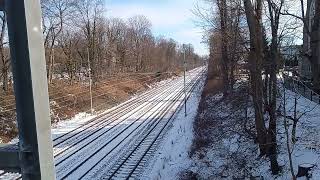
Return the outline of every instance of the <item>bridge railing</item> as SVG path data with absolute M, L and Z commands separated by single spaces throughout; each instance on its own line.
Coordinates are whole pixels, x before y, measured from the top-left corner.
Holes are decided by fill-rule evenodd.
M 287 76 L 284 76 L 284 86 L 288 89 L 303 96 L 304 97 L 318 104 L 320 104 L 320 95 L 309 87 L 306 83 L 296 78 Z

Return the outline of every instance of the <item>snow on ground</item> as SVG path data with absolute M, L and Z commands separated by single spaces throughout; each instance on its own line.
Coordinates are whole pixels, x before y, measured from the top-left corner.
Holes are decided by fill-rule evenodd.
M 186 179 L 194 178 L 201 179 L 232 179 L 236 178 L 245 179 L 265 179 L 288 180 L 292 179 L 289 167 L 289 164 L 284 127 L 284 119 L 278 115 L 278 160 L 279 164 L 282 168 L 282 172 L 276 176 L 271 175 L 270 164 L 268 158 L 263 157 L 259 157 L 259 152 L 257 146 L 252 139 L 244 129 L 244 123 L 248 129 L 254 129 L 254 115 L 252 109 L 248 109 L 248 122 L 244 121 L 244 112 L 242 107 L 246 107 L 240 99 L 244 96 L 238 88 L 235 93 L 224 99 L 220 94 L 207 96 L 205 101 L 207 108 L 199 114 L 200 120 L 196 126 L 197 136 L 191 150 L 191 155 L 193 162 L 187 161 L 191 167 L 184 173 L 188 175 Z M 287 97 L 286 102 L 287 115 L 293 116 L 294 97 L 298 95 L 298 116 L 304 114 L 299 121 L 297 129 L 297 134 L 298 140 L 293 147 L 293 161 L 294 173 L 297 174 L 298 170 L 298 166 L 305 163 L 314 164 L 315 166 L 312 171 L 312 179 L 316 180 L 320 179 L 320 105 L 313 102 L 288 90 L 286 92 Z M 291 120 L 287 121 L 290 123 L 289 131 L 291 134 L 292 124 Z M 278 104 L 282 103 L 280 97 Z M 304 177 L 299 179 L 306 179 Z
M 60 136 L 75 129 L 83 124 L 90 123 L 92 119 L 102 114 L 92 115 L 85 113 L 80 113 L 68 121 L 64 121 L 54 124 L 52 130 L 53 138 L 62 137 L 54 141 L 55 162 L 57 174 L 57 179 L 64 177 L 68 179 L 78 179 L 84 173 L 89 176 L 86 172 L 109 173 L 107 168 L 100 169 L 100 165 L 107 166 L 111 168 L 118 163 L 113 161 L 121 160 L 131 147 L 139 142 L 139 137 L 147 134 L 149 128 L 156 119 L 160 117 L 159 106 L 163 109 L 167 106 L 171 104 L 174 97 L 182 92 L 183 88 L 183 77 L 173 78 L 154 84 L 151 93 L 146 95 L 146 99 L 136 96 L 131 99 L 140 98 L 145 99 L 139 103 L 149 105 L 140 108 L 139 111 L 132 110 L 132 113 L 125 112 L 118 117 L 107 126 L 108 118 L 100 124 L 94 123 L 94 126 L 82 126 L 86 130 L 79 133 L 72 133 L 66 136 Z M 191 129 L 192 125 L 191 119 L 196 115 L 196 106 L 202 86 L 194 90 L 194 94 L 191 98 L 190 110 L 189 115 L 190 119 L 189 126 L 186 126 L 184 119 L 179 113 L 178 118 L 181 126 L 180 129 L 181 133 Z M 193 80 L 198 78 L 197 74 L 203 71 L 200 67 L 187 73 L 187 84 L 193 84 Z M 174 101 L 175 103 L 170 112 L 174 113 L 179 103 L 183 101 L 183 96 L 179 96 L 179 101 Z M 186 146 L 179 150 L 183 151 L 188 148 L 186 141 Z M 115 107 L 102 113 L 107 113 L 118 107 Z M 191 143 L 191 138 L 185 141 L 189 140 L 189 146 Z M 140 106 L 133 108 L 136 109 L 142 105 L 137 104 Z M 89 170 L 90 167 L 94 167 L 94 169 Z M 192 135 L 190 131 L 188 137 Z M 136 117 L 139 113 L 139 118 Z M 106 164 L 111 162 L 111 164 Z
M 312 176 L 311 180 L 312 179 L 316 180 L 320 179 L 320 105 L 305 98 L 304 97 L 289 90 L 286 90 L 286 107 L 288 116 L 293 116 L 294 110 L 295 97 L 297 97 L 297 114 L 298 116 L 302 115 L 298 123 L 297 128 L 297 134 L 296 134 L 298 141 L 294 144 L 289 144 L 293 150 L 292 158 L 293 160 L 293 165 L 295 176 L 298 172 L 298 166 L 305 163 L 315 165 L 315 166 L 311 172 Z M 287 152 L 285 131 L 284 128 L 284 117 L 278 117 L 278 159 L 279 165 L 283 168 L 281 174 L 276 176 L 272 176 L 270 170 L 269 163 L 267 159 L 258 160 L 257 164 L 257 168 L 253 169 L 252 172 L 253 174 L 262 176 L 266 179 L 286 180 L 290 180 L 292 179 L 290 170 L 288 153 Z M 287 119 L 289 126 L 290 142 L 291 140 L 291 136 L 292 124 L 291 120 Z M 305 177 L 302 177 L 298 179 L 305 179 Z
M 243 111 L 238 112 L 234 112 L 233 109 L 240 109 L 244 104 L 238 104 L 239 97 L 233 97 L 226 99 L 220 94 L 207 97 L 206 103 L 210 104 L 208 111 L 200 113 L 200 117 L 208 120 L 208 126 L 212 123 L 214 128 L 209 128 L 207 134 L 209 139 L 213 140 L 209 146 L 203 147 L 195 153 L 190 155 L 194 138 L 193 123 L 196 116 L 202 88 L 201 84 L 193 93 L 188 102 L 188 116 L 184 117 L 184 109 L 182 108 L 177 115 L 159 148 L 149 165 L 142 174 L 141 179 L 166 179 L 164 180 L 179 179 L 182 172 L 193 172 L 198 179 L 230 179 L 237 178 L 262 177 L 267 180 L 272 179 L 282 180 L 291 179 L 284 130 L 283 118 L 279 117 L 278 122 L 278 147 L 279 151 L 278 160 L 283 169 L 282 173 L 277 176 L 271 175 L 268 158 L 259 158 L 257 146 L 251 138 L 246 135 L 242 128 L 243 122 L 236 118 L 243 117 Z M 320 105 L 313 102 L 288 90 L 286 93 L 287 98 L 286 103 L 286 107 L 289 115 L 293 115 L 294 97 L 297 96 L 298 100 L 298 115 L 305 113 L 301 118 L 298 124 L 297 133 L 298 141 L 293 147 L 293 165 L 296 175 L 298 170 L 298 165 L 307 163 L 316 165 L 312 172 L 312 179 L 316 180 L 320 179 Z M 84 113 L 80 113 L 69 121 L 58 122 L 52 130 L 53 137 L 56 137 L 75 128 L 97 116 Z M 164 84 L 173 79 L 169 79 L 152 85 L 153 89 Z M 248 117 L 252 118 L 253 114 L 249 108 Z M 248 123 L 248 129 L 253 124 Z M 242 86 L 236 86 L 238 89 Z M 291 132 L 291 125 L 289 129 Z
M 97 177 L 104 177 L 108 176 L 108 173 L 118 166 L 117 162 L 123 162 L 122 158 L 127 156 L 135 147 L 145 135 L 150 134 L 148 129 L 150 128 L 155 120 L 160 117 L 162 118 L 160 122 L 154 124 L 157 127 L 166 122 L 166 118 L 161 117 L 160 109 L 164 110 L 164 108 L 169 106 L 172 102 L 174 97 L 182 92 L 183 88 L 183 78 L 179 78 L 179 79 L 169 82 L 160 88 L 154 89 L 156 91 L 150 94 L 149 93 L 147 100 L 140 102 L 148 106 L 135 107 L 140 110 L 132 110 L 132 113 L 126 113 L 119 118 L 117 118 L 108 125 L 104 121 L 104 126 L 97 125 L 97 126 L 84 129 L 86 130 L 59 145 L 54 148 L 55 155 L 57 155 L 55 158 L 57 174 L 57 179 L 63 179 L 67 176 L 67 179 L 77 179 L 84 175 L 86 179 L 94 179 Z M 201 69 L 199 69 L 187 75 L 187 84 L 194 83 L 190 80 L 198 78 L 197 74 L 200 73 Z M 75 145 L 70 145 L 81 136 L 91 132 L 95 132 L 86 139 Z M 170 106 L 173 112 L 177 108 L 175 104 L 174 106 Z M 179 102 L 182 102 L 183 98 L 179 96 Z M 178 105 L 176 101 L 173 102 Z M 81 149 L 80 152 L 76 150 Z
M 296 175 L 298 171 L 298 165 L 306 163 L 315 165 L 312 171 L 312 179 L 316 180 L 320 179 L 320 105 L 305 98 L 291 91 L 287 90 L 286 93 L 287 98 L 286 103 L 287 112 L 289 116 L 293 116 L 295 97 L 297 97 L 297 111 L 298 116 L 302 115 L 301 119 L 299 120 L 297 128 L 297 135 L 298 141 L 292 146 L 293 150 L 293 166 Z M 272 177 L 268 171 L 268 167 L 266 163 L 257 170 L 262 174 L 264 174 L 265 178 L 286 179 L 290 180 L 291 176 L 290 172 L 289 165 L 284 128 L 284 119 L 279 117 L 278 124 L 278 138 L 280 146 L 279 149 L 279 156 L 278 158 L 280 163 L 283 167 L 283 173 L 276 177 Z M 288 122 L 290 123 L 289 132 L 291 132 L 292 128 L 292 124 L 289 119 Z M 305 180 L 305 177 L 300 178 Z
M 52 138 L 55 138 L 60 136 L 82 125 L 101 114 L 105 114 L 115 109 L 123 104 L 127 102 L 127 101 L 122 103 L 118 105 L 102 112 L 100 112 L 92 114 L 84 112 L 81 112 L 77 114 L 72 118 L 67 120 L 56 122 L 58 123 L 52 124 Z M 146 92 L 155 88 L 160 87 L 176 79 L 178 77 L 173 76 L 173 77 L 163 80 L 159 82 L 148 85 L 149 89 Z M 133 95 L 128 101 L 131 101 L 137 98 L 141 93 L 140 93 Z M 17 138 L 12 142 L 17 142 Z
M 242 121 L 238 119 L 243 118 L 244 107 L 245 107 L 243 99 L 244 95 L 237 91 L 225 99 L 221 94 L 211 95 L 207 96 L 203 103 L 205 108 L 200 112 L 193 129 L 196 131 L 196 137 L 191 150 L 191 155 L 193 162 L 188 171 L 184 172 L 183 177 L 186 179 L 194 178 L 201 179 L 229 179 L 238 178 L 243 179 L 248 173 L 244 167 L 250 161 L 249 157 L 251 154 L 255 154 L 255 147 L 252 149 L 248 149 L 254 143 L 247 137 L 242 129 Z
M 55 124 L 53 124 L 52 133 L 52 137 L 55 138 L 68 132 L 76 128 L 92 119 L 96 117 L 98 115 L 93 115 L 83 112 L 81 113 L 79 113 L 69 120 L 63 121 L 61 121 Z
M 143 175 L 142 173 L 141 179 L 163 179 L 167 180 L 174 179 L 179 179 L 179 173 L 190 167 L 193 161 L 189 157 L 189 150 L 191 146 L 193 138 L 193 132 L 192 128 L 195 116 L 196 116 L 202 90 L 203 86 L 203 80 L 194 91 L 190 97 L 187 104 L 187 117 L 185 117 L 184 107 L 183 106 L 176 116 L 169 130 L 165 136 L 163 141 L 160 145 L 158 150 L 146 169 L 145 169 Z

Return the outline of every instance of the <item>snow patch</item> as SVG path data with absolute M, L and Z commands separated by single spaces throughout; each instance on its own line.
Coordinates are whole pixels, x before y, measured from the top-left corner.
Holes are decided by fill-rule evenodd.
M 160 145 L 158 150 L 152 161 L 142 174 L 141 179 L 178 179 L 180 172 L 185 170 L 192 166 L 193 161 L 189 158 L 189 150 L 192 144 L 193 136 L 193 123 L 196 116 L 202 90 L 203 86 L 203 82 L 201 82 L 199 86 L 195 89 L 187 103 L 187 117 L 185 117 L 184 108 L 179 111 L 175 119 L 172 124 L 172 126 L 165 136 L 163 141 Z

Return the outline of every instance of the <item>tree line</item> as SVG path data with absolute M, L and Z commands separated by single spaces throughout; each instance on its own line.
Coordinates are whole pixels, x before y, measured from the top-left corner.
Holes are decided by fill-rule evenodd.
M 178 69 L 182 69 L 183 63 L 183 55 L 185 52 L 189 68 L 198 66 L 203 63 L 203 58 L 196 54 L 192 45 L 183 46 L 172 39 L 167 39 L 163 37 L 155 37 L 151 32 L 152 24 L 144 15 L 136 15 L 126 20 L 118 18 L 106 17 L 107 12 L 105 8 L 106 3 L 102 0 L 41 0 L 44 43 L 46 53 L 47 73 L 48 81 L 50 84 L 57 75 L 67 77 L 70 83 L 80 80 L 82 76 L 88 77 L 90 73 L 94 84 L 100 81 L 105 75 L 119 73 L 160 72 L 174 71 Z M 6 36 L 6 13 L 1 13 L 0 18 L 0 56 L 1 60 L 0 65 L 1 71 L 2 89 L 8 92 L 8 84 L 10 84 L 11 73 L 10 66 L 10 58 L 8 50 L 8 44 Z
M 248 73 L 250 86 L 249 91 L 253 102 L 255 131 L 255 138 L 258 145 L 260 156 L 265 156 L 269 158 L 270 162 L 270 166 L 273 174 L 278 174 L 281 169 L 278 163 L 277 156 L 277 144 L 278 110 L 283 105 L 276 99 L 281 95 L 277 76 L 283 68 L 283 56 L 280 48 L 286 46 L 296 45 L 297 39 L 303 40 L 303 52 L 301 52 L 303 58 L 307 58 L 312 65 L 313 79 L 314 88 L 320 89 L 319 73 L 320 51 L 320 2 L 316 0 L 295 0 L 293 1 L 285 0 L 203 0 L 206 6 L 196 5 L 194 12 L 200 19 L 198 25 L 203 27 L 206 33 L 206 40 L 210 47 L 209 68 L 209 78 L 213 78 L 219 75 L 222 76 L 224 87 L 224 95 L 226 96 L 233 90 L 236 76 L 237 74 Z M 292 173 L 294 179 L 294 173 Z

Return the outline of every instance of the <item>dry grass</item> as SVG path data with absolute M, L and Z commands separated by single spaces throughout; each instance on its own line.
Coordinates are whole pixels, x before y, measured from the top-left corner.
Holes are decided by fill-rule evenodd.
M 127 100 L 133 95 L 145 91 L 148 87 L 148 85 L 175 75 L 173 74 L 164 74 L 160 76 L 153 74 L 120 74 L 116 76 L 105 77 L 95 84 L 92 88 L 93 105 L 95 112 L 98 112 L 107 109 Z M 64 80 L 54 80 L 49 86 L 49 92 L 51 112 L 51 117 L 52 123 L 56 123 L 62 120 L 68 119 L 80 112 L 90 112 L 90 96 L 88 82 L 73 82 L 71 85 L 70 81 Z M 0 94 L 0 111 L 13 110 L 8 112 L 0 112 L 0 138 L 3 142 L 7 142 L 16 137 L 18 132 L 17 129 L 15 107 L 15 102 L 12 88 L 7 94 Z
M 233 91 L 226 96 L 222 96 L 222 94 L 217 95 L 220 91 L 223 83 L 212 83 L 211 86 L 216 87 L 215 93 L 211 93 L 202 97 L 201 104 L 193 126 L 194 133 L 194 137 L 190 152 L 190 156 L 196 164 L 192 171 L 184 174 L 186 176 L 192 177 L 196 176 L 196 179 L 241 179 L 244 177 L 249 177 L 250 175 L 249 171 L 250 167 L 247 160 L 256 151 L 256 147 L 254 144 L 254 140 L 246 130 L 248 124 L 251 128 L 252 119 L 249 120 L 245 114 L 247 105 L 250 106 L 247 94 L 247 85 L 240 83 L 238 85 Z
M 203 97 L 207 97 L 209 95 L 214 95 L 222 91 L 223 87 L 223 82 L 221 78 L 217 77 L 212 79 L 207 79 L 206 84 L 203 91 L 202 96 Z
M 198 109 L 198 113 L 197 115 L 193 126 L 195 135 L 192 147 L 190 152 L 191 156 L 193 154 L 200 149 L 201 149 L 210 145 L 211 140 L 210 139 L 209 131 L 215 126 L 216 121 L 211 121 L 208 119 L 209 117 L 204 118 L 200 116 L 202 113 L 208 109 L 208 103 L 206 100 L 208 96 L 212 96 L 221 92 L 223 87 L 223 83 L 221 79 L 219 78 L 215 78 L 213 79 L 208 79 L 204 88 L 201 99 Z

